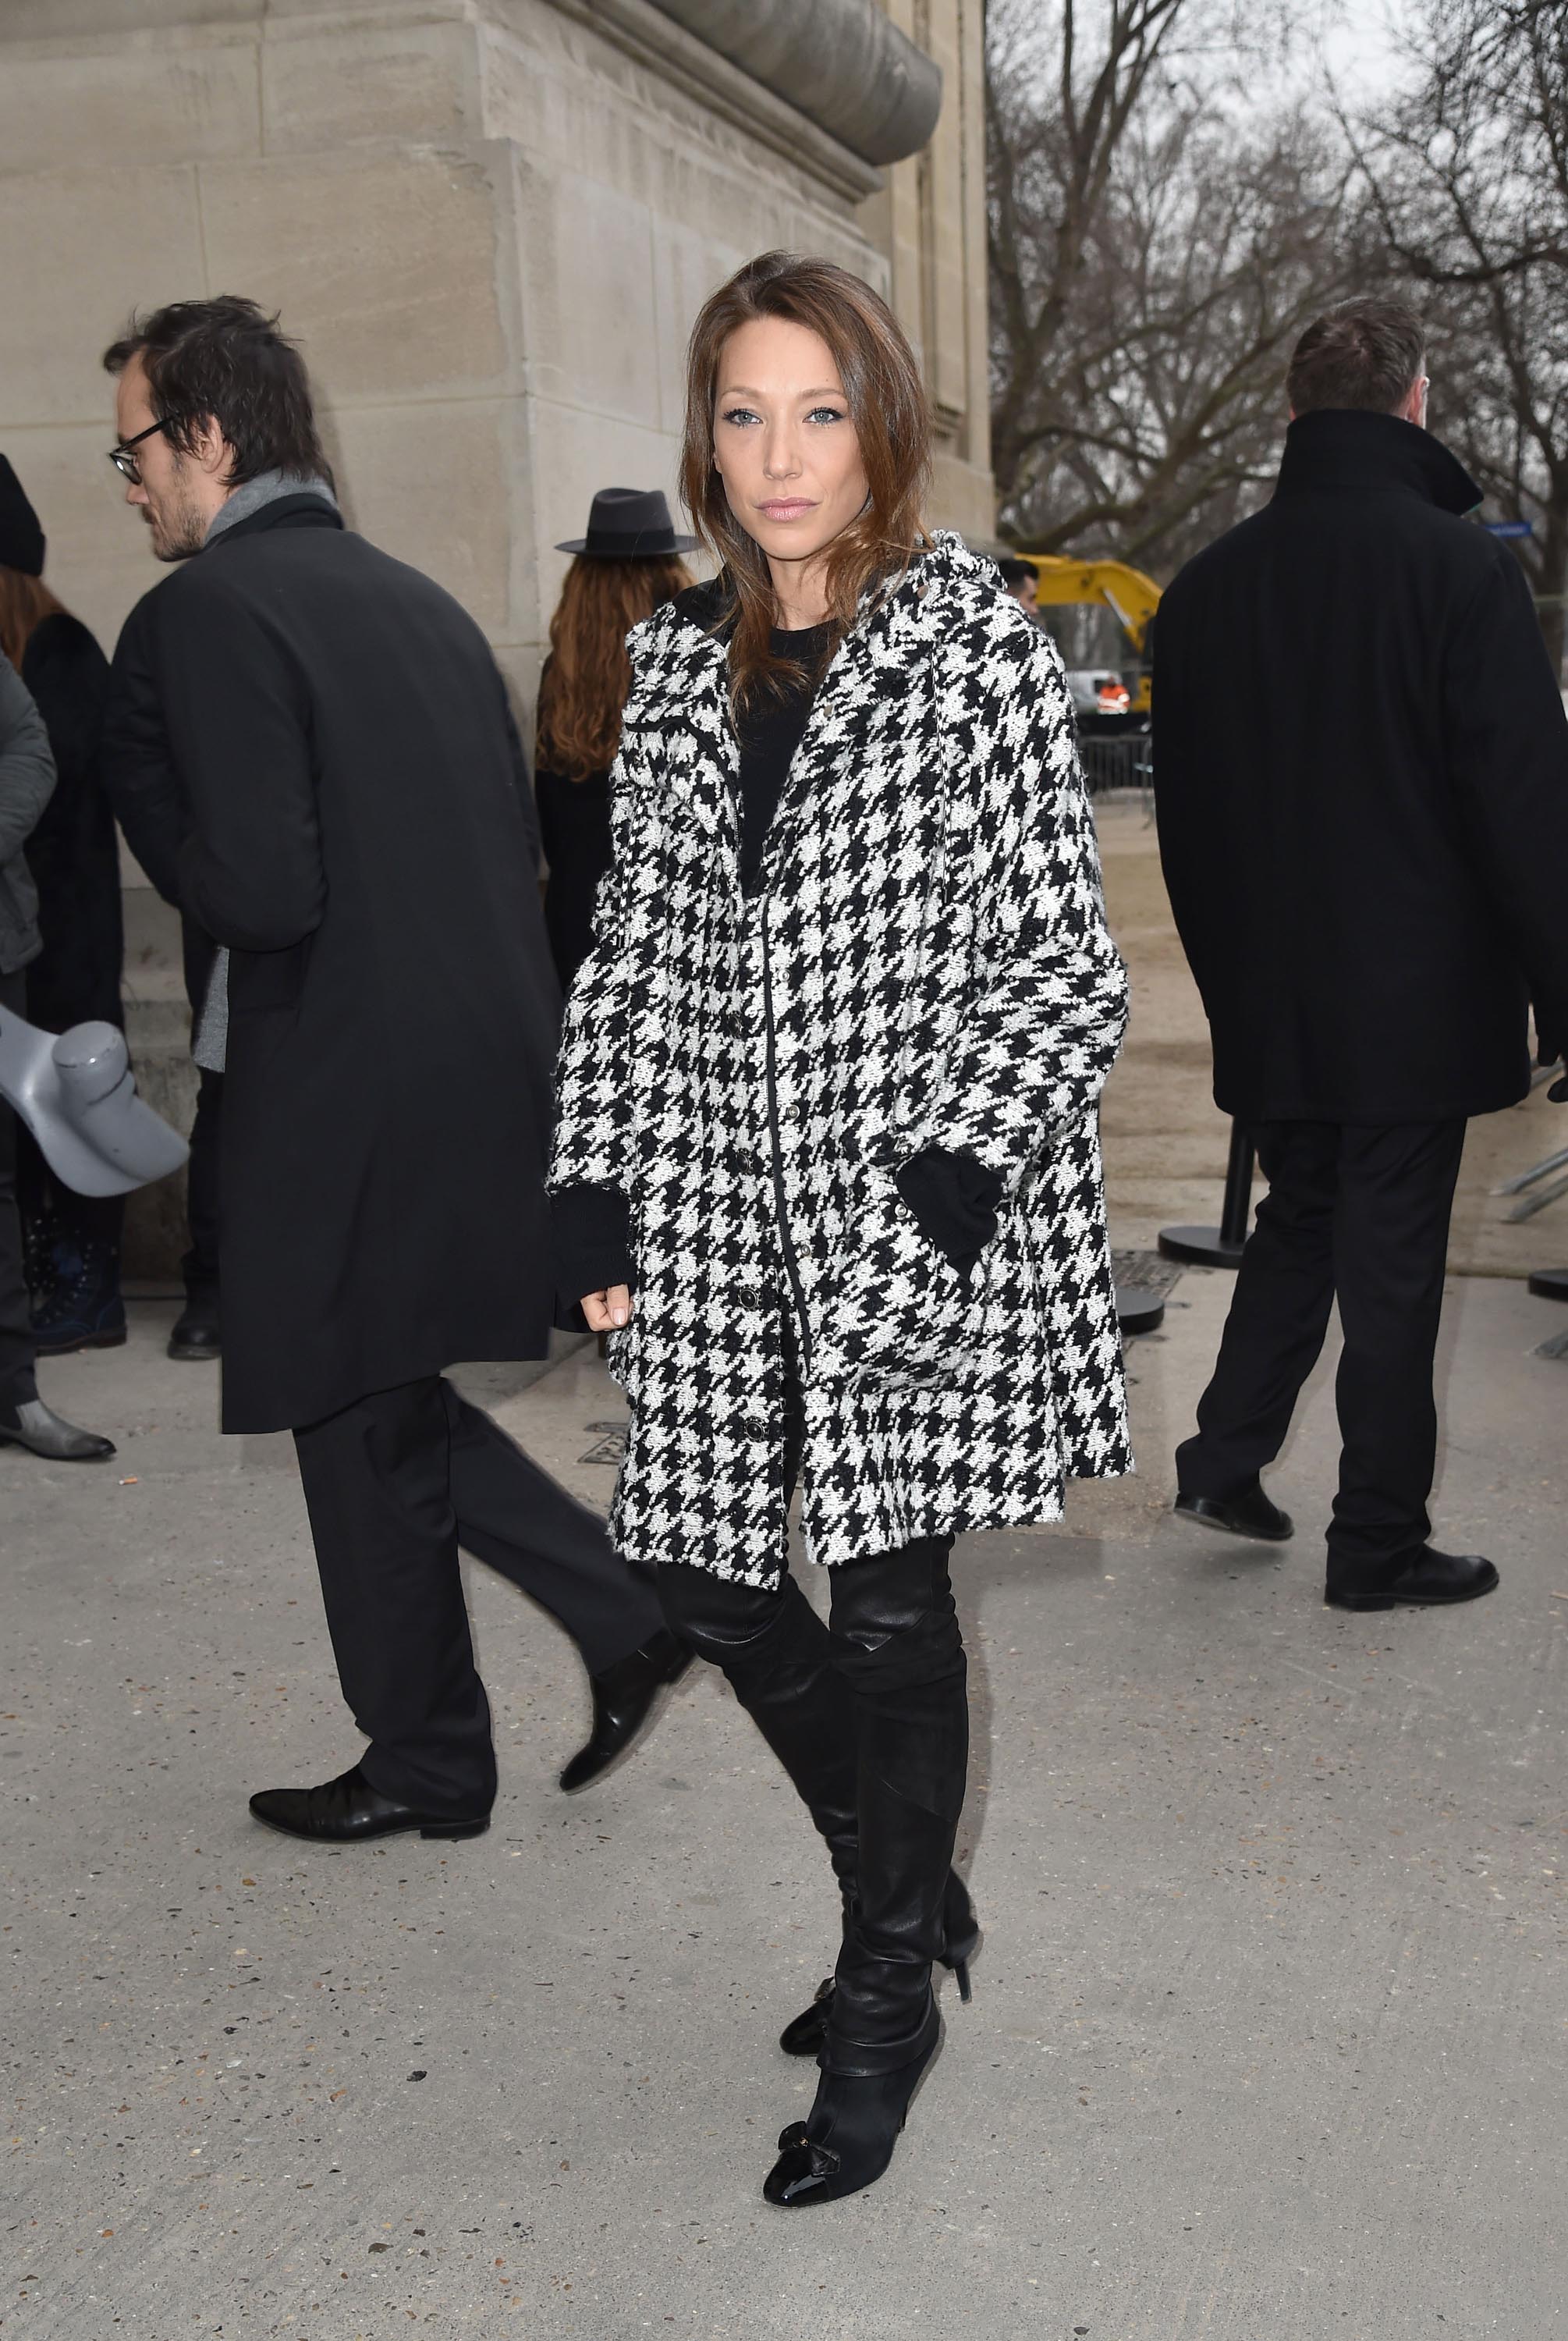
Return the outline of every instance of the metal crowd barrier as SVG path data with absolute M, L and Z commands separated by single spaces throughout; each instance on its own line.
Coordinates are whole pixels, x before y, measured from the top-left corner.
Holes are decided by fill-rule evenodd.
M 1146 732 L 1105 734 L 1093 732 L 1080 735 L 1079 747 L 1087 790 L 1092 797 L 1113 790 L 1136 788 L 1147 796 L 1154 786 L 1151 734 Z

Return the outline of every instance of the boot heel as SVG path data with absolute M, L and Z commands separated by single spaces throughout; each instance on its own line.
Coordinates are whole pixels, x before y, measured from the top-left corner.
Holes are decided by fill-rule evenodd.
M 484 1833 L 490 1826 L 489 1816 L 478 1819 L 468 1821 L 432 1822 L 422 1826 L 420 1833 L 422 1839 L 467 1839 Z
M 971 2003 L 972 1996 L 968 1957 L 956 1956 L 952 1963 L 952 1969 L 957 1982 L 961 2003 L 968 2005 Z

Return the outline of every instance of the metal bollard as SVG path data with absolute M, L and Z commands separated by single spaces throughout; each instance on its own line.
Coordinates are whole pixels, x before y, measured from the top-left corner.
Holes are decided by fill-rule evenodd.
M 1233 1121 L 1220 1226 L 1175 1226 L 1160 1230 L 1157 1240 L 1159 1251 L 1166 1257 L 1189 1263 L 1234 1269 L 1239 1265 L 1251 1221 L 1251 1191 L 1256 1150 L 1242 1124 Z

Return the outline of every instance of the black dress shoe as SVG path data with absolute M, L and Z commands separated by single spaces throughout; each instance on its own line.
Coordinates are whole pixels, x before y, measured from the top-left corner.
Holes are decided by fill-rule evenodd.
M 660 1689 L 677 1681 L 692 1662 L 692 1652 L 662 1629 L 641 1648 L 590 1679 L 594 1723 L 589 1739 L 564 1768 L 558 1783 L 566 1793 L 579 1790 L 600 1776 L 630 1744 L 646 1721 Z
M 1495 1566 L 1483 1556 L 1445 1554 L 1425 1545 L 1379 1573 L 1378 1582 L 1369 1587 L 1331 1580 L 1325 1590 L 1327 1604 L 1359 1611 L 1388 1609 L 1397 1605 L 1443 1606 L 1476 1599 L 1496 1589 L 1500 1580 Z
M 0 1443 L 16 1444 L 46 1459 L 61 1461 L 103 1461 L 114 1456 L 116 1449 L 112 1440 L 69 1423 L 36 1397 L 7 1406 L 0 1405 Z
M 1256 1481 L 1251 1487 L 1231 1496 L 1220 1498 L 1178 1492 L 1173 1509 L 1177 1515 L 1203 1525 L 1256 1540 L 1276 1542 L 1287 1540 L 1294 1535 L 1294 1524 L 1289 1516 L 1271 1502 Z
M 171 1359 L 197 1361 L 220 1359 L 222 1352 L 219 1307 L 215 1299 L 191 1298 L 171 1331 L 166 1352 Z
M 468 1819 L 423 1814 L 382 1794 L 366 1779 L 358 1766 L 328 1783 L 303 1788 L 277 1788 L 255 1793 L 249 1800 L 252 1815 L 266 1825 L 289 1835 L 314 1841 L 341 1843 L 363 1841 L 416 1828 L 425 1838 L 465 1838 L 479 1835 L 489 1828 L 489 1812 Z

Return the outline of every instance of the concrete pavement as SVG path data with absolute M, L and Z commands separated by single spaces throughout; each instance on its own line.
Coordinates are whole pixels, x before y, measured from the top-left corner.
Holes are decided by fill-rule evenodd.
M 775 2214 L 759 2197 L 777 2129 L 806 2110 L 813 2077 L 779 2056 L 773 2036 L 826 1971 L 836 1916 L 826 1866 L 791 1796 L 717 1677 L 697 1669 L 634 1758 L 574 1801 L 552 1786 L 588 1711 L 575 1657 L 557 1631 L 480 1567 L 470 1583 L 501 1753 L 502 1795 L 485 1838 L 318 1854 L 251 1825 L 250 1789 L 339 1770 L 359 1746 L 338 1700 L 287 1442 L 220 1440 L 211 1370 L 164 1360 L 169 1306 L 139 1304 L 130 1348 L 48 1368 L 50 1398 L 122 1442 L 115 1464 L 71 1471 L 0 1450 L 6 1639 L 8 2157 L 0 2334 L 153 2341 L 203 2335 L 383 2341 L 398 2334 L 885 2341 L 914 2332 L 991 2341 L 1436 2341 L 1463 2335 L 1539 2341 L 1564 2330 L 1562 1897 L 1568 1565 L 1561 1528 L 1568 1365 L 1533 1354 L 1565 1317 L 1510 1282 L 1465 1280 L 1450 1295 L 1440 1541 L 1494 1555 L 1503 1589 L 1464 1611 L 1353 1618 L 1321 1606 L 1321 1547 L 1334 1440 L 1326 1368 L 1272 1488 L 1300 1524 L 1283 1550 L 1211 1538 L 1168 1519 L 1168 1459 L 1212 1356 L 1229 1280 L 1189 1271 L 1157 1337 L 1133 1348 L 1140 1479 L 1077 1493 L 1063 1529 L 964 1546 L 956 1568 L 973 1663 L 977 1750 L 962 1846 L 987 1934 L 970 2009 L 943 1992 L 948 2038 L 883 2185 L 812 2217 Z M 571 1482 L 602 1503 L 618 1397 L 587 1352 L 533 1386 L 488 1370 L 461 1378 Z

